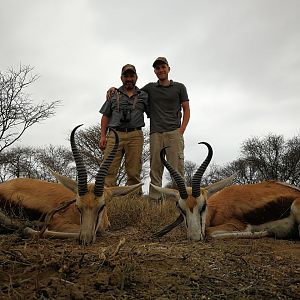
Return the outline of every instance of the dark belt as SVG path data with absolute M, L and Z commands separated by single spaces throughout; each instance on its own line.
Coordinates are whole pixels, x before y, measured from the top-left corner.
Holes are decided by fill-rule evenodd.
M 116 130 L 116 131 L 125 132 L 130 132 L 134 131 L 141 130 L 141 127 L 131 128 L 127 128 L 115 127 L 117 128 L 112 128 Z

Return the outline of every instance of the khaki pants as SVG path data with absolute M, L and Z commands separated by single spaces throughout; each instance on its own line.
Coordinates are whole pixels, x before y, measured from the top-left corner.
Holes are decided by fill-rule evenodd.
M 105 185 L 109 187 L 116 186 L 116 182 L 118 173 L 123 156 L 125 155 L 125 166 L 127 177 L 127 185 L 132 185 L 140 183 L 140 175 L 142 167 L 142 157 L 143 143 L 144 139 L 142 130 L 138 130 L 130 132 L 118 132 L 119 140 L 120 140 L 118 150 L 114 159 L 112 163 L 109 168 L 108 173 L 105 179 Z M 104 159 L 106 159 L 113 147 L 115 140 L 113 132 L 109 132 L 107 139 L 107 143 L 106 148 L 104 154 Z
M 184 140 L 182 134 L 177 130 L 172 131 L 160 133 L 154 133 L 150 134 L 150 175 L 151 183 L 158 186 L 162 186 L 162 179 L 164 167 L 161 161 L 160 156 L 160 152 L 163 147 L 170 146 L 166 150 L 166 158 L 173 168 L 179 172 L 183 178 L 184 174 Z M 149 197 L 155 199 L 160 199 L 162 195 L 149 186 Z

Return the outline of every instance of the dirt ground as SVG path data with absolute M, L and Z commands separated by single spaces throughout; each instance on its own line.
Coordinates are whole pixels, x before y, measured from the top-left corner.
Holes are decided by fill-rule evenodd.
M 254 239 L 241 239 L 211 240 L 203 242 L 193 242 L 186 240 L 184 225 L 175 229 L 169 234 L 159 239 L 153 237 L 153 232 L 158 228 L 151 228 L 152 225 L 139 223 L 135 226 L 122 222 L 120 216 L 115 216 L 120 222 L 113 224 L 111 230 L 98 237 L 96 243 L 90 246 L 79 246 L 75 240 L 34 240 L 24 239 L 16 233 L 0 235 L 0 299 L 161 299 L 300 299 L 300 241 L 276 240 L 272 238 Z M 166 224 L 166 220 L 161 220 L 161 224 Z

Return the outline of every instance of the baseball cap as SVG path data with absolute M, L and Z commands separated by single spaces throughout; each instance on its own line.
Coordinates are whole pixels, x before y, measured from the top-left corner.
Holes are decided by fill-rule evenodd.
M 164 57 L 158 57 L 154 62 L 152 66 L 154 67 L 159 63 L 163 63 L 169 65 L 167 59 Z
M 127 64 L 123 66 L 122 69 L 121 73 L 122 75 L 128 71 L 130 70 L 131 71 L 136 74 L 136 70 L 135 66 L 134 66 L 131 64 Z

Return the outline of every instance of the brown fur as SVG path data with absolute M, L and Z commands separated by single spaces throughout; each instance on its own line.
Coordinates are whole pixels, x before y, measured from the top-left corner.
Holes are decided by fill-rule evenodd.
M 6 207 L 6 211 L 11 206 L 18 206 L 25 210 L 33 211 L 40 215 L 44 215 L 56 208 L 63 202 L 77 198 L 76 194 L 65 187 L 61 184 L 48 182 L 35 179 L 23 178 L 18 178 L 0 184 L 0 207 Z M 68 208 L 55 214 L 49 226 L 49 230 L 64 232 L 79 232 L 80 224 L 80 215 L 74 204 L 71 204 Z M 82 202 L 86 205 L 91 207 L 93 204 L 94 195 L 93 192 L 82 197 Z M 109 226 L 109 223 L 106 208 L 104 208 L 105 210 L 103 214 L 102 222 L 99 229 L 104 230 Z M 104 190 L 104 199 L 111 198 L 111 192 Z M 88 188 L 91 192 L 93 189 L 93 184 L 90 184 Z
M 208 207 L 206 219 L 206 229 L 208 236 L 215 232 L 222 232 L 241 231 L 245 230 L 248 224 L 257 225 L 285 218 L 290 216 L 291 204 L 300 211 L 300 191 L 295 188 L 283 185 L 274 181 L 268 181 L 257 184 L 238 185 L 227 187 L 217 193 L 208 199 Z M 298 216 L 298 213 L 295 217 L 296 221 Z
M 188 208 L 192 213 L 194 209 L 194 207 L 195 207 L 197 203 L 195 198 L 190 195 L 189 195 L 187 199 L 186 200 L 186 204 Z

